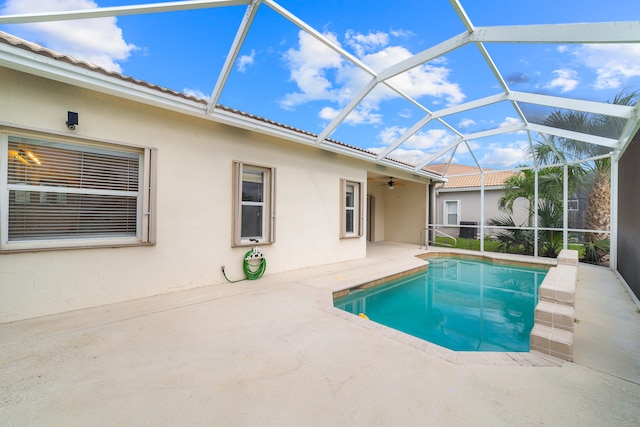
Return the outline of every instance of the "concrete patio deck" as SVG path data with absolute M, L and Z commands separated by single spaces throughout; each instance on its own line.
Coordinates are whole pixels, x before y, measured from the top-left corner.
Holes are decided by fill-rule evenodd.
M 217 285 L 116 304 L 0 325 L 0 426 L 51 425 L 238 425 L 261 426 L 412 425 L 516 426 L 541 425 L 566 426 L 640 426 L 640 313 L 614 274 L 606 268 L 580 265 L 577 291 L 574 363 L 551 360 L 549 366 L 539 367 L 466 359 L 451 361 L 413 345 L 352 315 L 348 320 L 340 311 L 329 306 L 331 292 L 422 265 L 417 246 L 383 243 L 371 245 L 366 259 L 266 276 L 257 281 Z

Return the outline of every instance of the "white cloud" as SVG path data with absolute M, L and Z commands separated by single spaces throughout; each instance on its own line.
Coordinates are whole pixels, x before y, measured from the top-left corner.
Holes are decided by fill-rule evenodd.
M 435 153 L 444 148 L 450 148 L 438 158 L 432 160 L 432 163 L 448 162 L 451 157 L 454 148 L 452 145 L 455 141 L 455 137 L 448 135 L 439 140 L 433 140 L 429 143 L 424 143 L 434 137 L 434 135 L 420 135 L 417 140 L 423 143 L 409 144 L 403 144 L 387 156 L 411 164 L 416 165 L 431 158 Z M 454 163 L 476 163 L 470 155 L 470 149 L 476 152 L 480 149 L 480 145 L 468 140 L 466 145 L 463 141 L 457 145 L 454 158 Z M 366 149 L 377 154 L 387 147 L 375 147 L 373 148 Z M 421 145 L 424 149 L 420 149 Z
M 617 89 L 625 85 L 629 78 L 640 76 L 640 45 L 636 44 L 591 44 L 589 45 L 583 45 L 577 48 L 573 52 L 576 60 L 592 70 L 596 73 L 596 79 L 592 85 L 597 89 Z
M 320 118 L 326 121 L 330 121 L 334 119 L 339 114 L 339 110 L 329 107 L 325 107 L 320 110 L 320 111 L 318 115 Z
M 415 149 L 413 150 L 409 150 L 402 148 L 398 148 L 388 155 L 388 157 L 411 165 L 417 165 L 428 159 L 430 155 L 420 150 Z M 382 151 L 382 148 L 373 148 L 366 149 L 377 154 Z
M 209 99 L 209 96 L 205 94 L 200 90 L 196 89 L 184 88 L 183 91 L 184 94 L 195 97 L 201 99 Z
M 370 110 L 363 108 L 356 108 L 345 118 L 344 123 L 352 125 L 367 124 L 378 124 L 382 122 L 382 115 L 380 114 L 374 113 Z M 341 112 L 331 107 L 323 107 L 318 115 L 322 120 L 331 121 Z
M 412 117 L 412 113 L 411 110 L 407 109 L 403 109 L 397 112 L 398 116 L 402 117 L 403 118 L 410 118 Z
M 438 150 L 453 143 L 456 137 L 448 131 L 441 129 L 432 129 L 422 132 L 418 132 L 390 153 L 389 157 L 411 164 L 415 165 L 425 160 Z M 378 153 L 396 141 L 408 130 L 403 127 L 394 126 L 384 129 L 379 133 L 378 137 L 383 147 L 366 148 L 367 150 Z
M 297 84 L 299 91 L 285 95 L 280 104 L 283 108 L 288 109 L 307 102 L 317 100 L 341 101 L 339 92 L 328 78 L 328 74 L 344 67 L 343 60 L 341 56 L 303 31 L 299 31 L 299 48 L 291 48 L 285 53 L 284 58 L 290 71 L 290 79 Z M 335 36 L 328 33 L 324 36 L 337 42 Z
M 499 127 L 502 128 L 509 127 L 517 125 L 522 125 L 523 123 L 521 119 L 514 117 L 506 117 L 503 122 L 499 124 Z M 517 134 L 525 134 L 526 130 L 522 129 L 514 133 Z
M 464 129 L 469 127 L 475 124 L 476 123 L 474 120 L 470 119 L 463 119 L 458 123 L 459 128 Z
M 408 129 L 404 127 L 394 126 L 383 129 L 378 133 L 378 138 L 385 147 L 389 145 L 394 142 L 404 134 Z
M 240 56 L 237 63 L 237 70 L 243 73 L 246 71 L 247 66 L 252 65 L 254 62 L 255 55 L 255 51 L 256 50 L 252 49 L 250 54 L 248 55 L 244 55 Z
M 442 56 L 435 58 L 430 61 L 431 64 L 440 65 L 445 65 L 448 63 L 448 59 L 446 57 Z
M 470 156 L 470 149 L 476 155 L 482 166 L 500 169 L 508 168 L 527 161 L 527 155 L 528 141 L 517 141 L 505 144 L 495 143 L 488 144 L 475 141 L 466 141 L 458 144 L 455 153 L 455 162 L 475 162 Z M 431 129 L 424 132 L 420 132 L 410 138 L 390 153 L 389 157 L 414 165 L 419 164 L 428 159 L 437 152 L 447 147 L 451 147 L 458 139 L 456 135 L 444 129 Z M 407 128 L 394 126 L 382 130 L 379 134 L 380 146 L 366 149 L 373 152 L 379 153 L 399 138 L 406 132 Z M 435 163 L 446 161 L 452 156 L 451 149 L 439 159 L 434 160 Z M 505 123 L 509 122 L 511 118 L 506 118 Z
M 499 127 L 504 128 L 519 125 L 523 125 L 522 120 L 516 117 L 505 117 L 505 119 L 500 123 Z M 519 134 L 526 133 L 527 131 L 523 129 L 516 132 L 515 133 Z
M 519 118 L 511 117 L 506 117 L 503 122 L 499 124 L 500 129 L 501 128 L 508 127 L 520 124 L 522 124 L 522 122 Z
M 444 66 L 437 66 L 430 64 L 423 64 L 388 80 L 396 87 L 408 95 L 416 98 L 424 96 L 430 96 L 445 99 L 448 104 L 458 104 L 464 100 L 465 96 L 458 84 L 448 81 L 450 70 Z M 412 56 L 411 52 L 402 46 L 390 46 L 380 51 L 361 57 L 362 61 L 376 71 L 380 71 Z M 380 94 L 381 98 L 397 97 L 397 95 L 389 90 Z
M 514 165 L 525 163 L 527 160 L 526 154 L 527 142 L 523 141 L 517 141 L 511 144 L 503 145 L 491 144 L 488 148 L 484 149 L 485 153 L 483 157 L 479 161 L 480 165 L 484 167 L 489 167 L 498 169 L 502 169 L 511 167 Z
M 371 80 L 371 76 L 352 64 L 308 34 L 300 30 L 298 46 L 287 51 L 284 58 L 290 73 L 290 80 L 296 83 L 298 91 L 286 94 L 280 101 L 281 108 L 292 109 L 299 105 L 314 101 L 326 101 L 336 104 L 338 108 L 342 108 Z M 443 65 L 424 64 L 389 80 L 399 89 L 411 97 L 431 96 L 452 104 L 461 102 L 465 97 L 458 85 L 449 81 L 450 70 Z M 346 35 L 346 43 L 353 47 L 360 60 L 375 71 L 380 71 L 388 67 L 412 56 L 411 52 L 400 46 L 387 46 L 389 38 L 386 33 L 377 32 L 364 35 L 350 31 Z M 383 85 L 378 85 L 368 95 L 353 114 L 351 122 L 370 123 L 380 123 L 381 117 L 378 111 L 381 103 L 386 100 L 399 98 L 398 94 Z M 339 44 L 336 34 L 326 33 L 326 37 Z M 374 114 L 375 118 L 365 119 L 357 115 Z M 331 110 L 325 110 L 321 116 L 331 117 Z
M 371 33 L 366 35 L 353 32 L 352 30 L 348 30 L 345 36 L 347 44 L 354 48 L 357 56 L 361 57 L 368 51 L 372 51 L 377 48 L 386 46 L 389 41 L 389 34 L 381 32 Z
M 451 133 L 443 129 L 431 129 L 426 131 L 417 133 L 407 140 L 404 144 L 405 147 L 431 150 L 435 150 L 451 144 L 457 138 Z
M 71 56 L 77 59 L 91 63 L 112 71 L 121 72 L 121 66 L 116 62 L 126 60 L 137 46 L 125 42 L 122 31 L 117 25 L 117 20 L 113 17 L 106 18 L 26 24 L 12 26 L 17 34 L 37 42 L 51 49 Z M 91 0 L 7 0 L 1 10 L 1 14 L 20 14 L 98 8 L 97 4 Z
M 577 78 L 577 74 L 575 70 L 565 69 L 561 69 L 557 70 L 553 70 L 553 74 L 558 76 L 545 86 L 545 88 L 549 89 L 560 88 L 561 93 L 565 93 L 575 89 L 579 83 L 579 81 Z
M 470 153 L 470 150 L 473 150 L 474 153 L 478 150 L 480 149 L 481 145 L 471 140 L 469 140 L 465 142 L 467 143 L 461 142 L 463 143 L 458 144 L 456 151 L 456 155 L 466 154 Z
M 416 34 L 408 30 L 401 30 L 403 29 L 397 30 L 392 30 L 394 29 L 390 30 L 390 35 L 393 37 L 399 38 L 403 38 L 407 39 L 414 36 Z

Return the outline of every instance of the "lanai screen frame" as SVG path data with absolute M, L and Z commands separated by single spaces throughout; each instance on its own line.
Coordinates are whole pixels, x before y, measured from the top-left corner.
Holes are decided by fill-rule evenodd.
M 532 152 L 536 134 L 577 140 L 610 148 L 611 166 L 611 268 L 616 269 L 618 162 L 639 128 L 640 118 L 640 105 L 626 106 L 511 90 L 484 45 L 493 43 L 564 44 L 640 43 L 640 21 L 479 27 L 475 27 L 465 12 L 460 0 L 448 0 L 466 31 L 378 72 L 372 69 L 333 41 L 272 0 L 189 0 L 184 1 L 110 7 L 83 10 L 0 16 L 0 24 L 32 23 L 181 11 L 246 5 L 246 9 L 206 106 L 159 97 L 141 99 L 139 90 L 127 88 L 125 84 L 115 89 L 107 83 L 101 88 L 103 92 L 117 91 L 118 95 L 240 127 L 249 127 L 256 131 L 278 136 L 331 151 L 340 152 L 395 169 L 408 171 L 423 178 L 432 179 L 434 175 L 425 170 L 426 166 L 463 144 L 470 152 L 483 177 L 486 172 L 480 165 L 468 141 L 491 136 L 521 131 L 526 132 Z M 318 134 L 301 137 L 299 132 L 289 132 L 255 120 L 233 117 L 218 102 L 259 8 L 265 5 L 370 76 L 370 79 L 330 123 Z M 413 68 L 469 45 L 475 45 L 501 90 L 493 95 L 437 110 L 430 109 L 395 86 L 391 79 Z M 415 122 L 413 126 L 379 153 L 362 153 L 336 145 L 330 136 L 355 108 L 378 86 L 385 86 L 423 112 L 424 116 Z M 605 115 L 625 119 L 627 124 L 617 139 L 570 131 L 529 122 L 519 103 L 526 103 L 561 109 Z M 403 165 L 388 157 L 431 121 L 435 121 L 457 136 L 455 141 L 416 165 Z M 509 102 L 522 123 L 512 126 L 500 127 L 466 135 L 445 119 L 449 116 L 500 102 Z M 566 181 L 565 177 L 563 242 L 566 249 L 569 231 L 566 219 Z M 545 166 L 567 168 L 569 162 L 550 165 L 535 165 L 536 170 Z M 484 205 L 484 184 L 480 191 Z M 83 77 L 79 73 L 75 76 L 81 81 Z
M 485 229 L 510 230 L 534 230 L 534 257 L 539 257 L 539 231 L 563 231 L 563 249 L 569 249 L 569 233 L 595 233 L 609 235 L 611 240 L 610 265 L 612 269 L 617 269 L 617 217 L 618 195 L 617 187 L 618 179 L 618 162 L 620 157 L 614 159 L 613 154 L 608 154 L 579 160 L 533 166 L 499 170 L 484 170 L 479 173 L 447 175 L 448 178 L 480 175 L 480 220 L 478 225 L 460 225 L 456 227 L 479 228 L 479 242 L 480 252 L 485 252 Z M 526 170 L 533 170 L 535 178 L 535 196 L 533 202 L 533 218 L 538 218 L 539 196 L 538 189 L 540 170 L 547 168 L 561 168 L 563 172 L 563 196 L 562 200 L 563 214 L 563 228 L 550 228 L 540 227 L 536 220 L 532 226 L 506 226 L 486 225 L 487 219 L 485 215 L 485 175 L 495 173 L 501 173 L 507 171 L 520 172 Z M 569 228 L 569 208 L 568 204 L 569 192 L 569 177 L 568 168 L 573 165 L 604 159 L 611 158 L 610 182 L 611 197 L 610 202 L 610 230 Z M 431 231 L 452 226 L 446 224 L 434 222 L 427 225 L 427 231 Z M 432 209 L 437 209 L 436 204 L 432 199 L 431 203 Z

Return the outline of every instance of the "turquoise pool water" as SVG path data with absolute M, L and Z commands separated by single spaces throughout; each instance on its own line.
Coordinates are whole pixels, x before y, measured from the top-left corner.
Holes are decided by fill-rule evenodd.
M 499 265 L 479 260 L 448 258 L 429 259 L 430 264 L 427 271 L 419 273 L 363 290 L 353 289 L 349 295 L 334 299 L 334 306 L 355 314 L 364 313 L 371 320 L 455 351 L 503 351 L 524 352 L 529 351 L 529 336 L 534 323 L 534 311 L 538 298 L 538 289 L 548 269 Z

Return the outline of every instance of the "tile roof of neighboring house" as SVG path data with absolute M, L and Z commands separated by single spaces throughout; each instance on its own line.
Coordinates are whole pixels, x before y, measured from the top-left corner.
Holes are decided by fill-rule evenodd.
M 480 187 L 481 182 L 480 167 L 452 164 L 447 167 L 446 163 L 429 165 L 424 168 L 430 172 L 443 175 L 446 170 L 448 182 L 438 187 L 441 189 L 462 188 L 467 188 Z M 491 187 L 502 186 L 506 179 L 516 174 L 515 172 L 507 171 L 498 171 L 500 172 L 485 173 L 484 184 L 487 187 Z M 485 172 L 495 171 L 494 169 L 483 168 Z
M 107 70 L 96 65 L 79 60 L 17 37 L 5 32 L 0 31 L 0 43 L 12 46 L 59 61 L 131 83 L 167 94 L 173 96 L 196 102 L 205 106 L 207 105 L 207 100 L 189 95 L 115 72 Z M 225 106 L 218 103 L 215 108 L 224 111 L 285 129 L 315 138 L 316 134 L 297 128 Z M 373 152 L 338 141 L 327 137 L 326 141 L 358 152 L 367 154 L 371 156 L 372 160 L 376 158 L 377 154 Z M 384 159 L 400 165 L 413 167 L 413 165 L 392 158 L 386 157 Z M 427 173 L 431 171 L 424 169 Z

